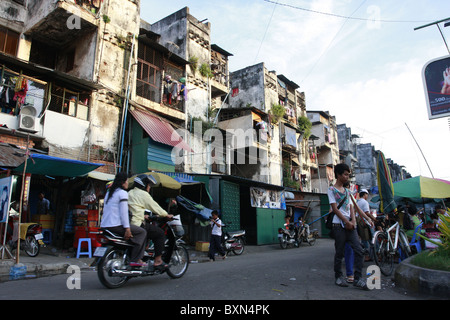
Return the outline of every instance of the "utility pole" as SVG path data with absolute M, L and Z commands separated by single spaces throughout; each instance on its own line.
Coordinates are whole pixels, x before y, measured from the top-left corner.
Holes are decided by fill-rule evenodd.
M 450 25 L 450 18 L 446 18 L 446 19 L 439 20 L 422 26 L 414 28 L 414 31 L 424 28 L 434 25 L 436 25 L 440 33 L 446 47 L 449 54 L 450 54 L 450 50 L 448 45 L 443 34 L 440 25 L 439 27 L 439 23 L 440 23 L 447 22 L 445 23 L 444 23 L 444 27 L 446 27 Z

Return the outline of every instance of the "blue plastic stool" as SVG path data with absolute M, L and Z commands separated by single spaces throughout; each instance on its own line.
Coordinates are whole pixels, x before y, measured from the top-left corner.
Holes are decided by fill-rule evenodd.
M 52 241 L 52 229 L 42 229 L 43 241 L 46 245 L 49 245 Z
M 91 257 L 92 259 L 92 253 L 91 238 L 79 238 L 78 243 L 77 254 L 76 258 L 78 259 L 80 255 L 88 255 L 90 259 Z M 86 252 L 81 252 L 81 243 L 83 242 L 87 242 L 88 247 L 88 251 Z

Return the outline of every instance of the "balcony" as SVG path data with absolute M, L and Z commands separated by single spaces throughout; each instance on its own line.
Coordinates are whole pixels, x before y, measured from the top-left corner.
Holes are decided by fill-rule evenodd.
M 54 1 L 43 1 L 28 8 L 30 19 L 26 26 L 25 35 L 29 36 L 38 41 L 49 45 L 56 48 L 63 48 L 72 44 L 78 39 L 96 30 L 98 26 L 98 20 L 95 16 L 96 7 L 89 5 L 79 5 L 74 2 L 62 1 L 52 2 Z
M 232 149 L 250 148 L 248 147 L 257 148 L 261 148 L 267 151 L 267 145 L 270 141 L 271 137 L 269 125 L 265 120 L 266 115 L 255 108 L 248 109 L 247 107 L 242 109 L 225 109 L 221 111 L 218 127 L 227 132 L 227 138 L 231 138 L 230 145 Z

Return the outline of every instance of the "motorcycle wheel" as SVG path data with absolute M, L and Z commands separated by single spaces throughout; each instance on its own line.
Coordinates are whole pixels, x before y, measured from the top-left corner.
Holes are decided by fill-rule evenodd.
M 24 245 L 24 250 L 27 255 L 31 257 L 35 257 L 39 254 L 40 250 L 40 246 L 38 241 L 37 241 L 33 235 L 30 235 L 26 237 Z
M 287 243 L 288 241 L 286 233 L 285 235 L 284 233 L 280 239 L 280 245 L 282 249 L 286 249 L 287 247 Z
M 309 234 L 308 237 L 308 242 L 310 246 L 313 246 L 315 244 L 316 240 L 316 238 L 314 234 Z
M 130 277 L 124 276 L 120 277 L 112 276 L 112 268 L 116 268 L 119 269 L 124 266 L 123 262 L 124 251 L 111 247 L 106 252 L 104 256 L 100 258 L 97 268 L 97 272 L 99 280 L 104 286 L 110 289 L 118 288 L 124 285 L 128 281 Z
M 169 265 L 169 269 L 167 269 L 167 273 L 172 279 L 180 278 L 185 274 L 188 268 L 189 264 L 189 257 L 188 250 L 182 245 L 178 245 L 174 250 L 171 257 Z
M 235 243 L 236 247 L 233 246 L 232 248 L 233 248 L 232 250 L 235 255 L 241 255 L 244 251 L 244 243 L 242 239 L 241 238 L 237 238 Z

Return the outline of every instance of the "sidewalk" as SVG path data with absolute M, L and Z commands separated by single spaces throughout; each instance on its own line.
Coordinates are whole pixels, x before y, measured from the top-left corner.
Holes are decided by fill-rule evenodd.
M 21 251 L 19 259 L 19 263 L 25 265 L 27 270 L 27 275 L 19 279 L 24 279 L 66 273 L 67 269 L 70 265 L 76 265 L 82 269 L 95 268 L 95 257 L 90 258 L 86 255 L 82 255 L 77 260 L 76 256 L 76 252 L 62 252 L 51 246 L 46 247 L 41 247 L 41 250 L 38 256 L 34 257 L 30 257 Z M 0 282 L 12 280 L 10 276 L 10 269 L 16 264 L 15 260 L 9 259 L 0 260 Z M 210 262 L 206 252 L 196 251 L 195 247 L 189 246 L 188 247 L 190 263 L 197 263 Z M 270 250 L 273 245 L 261 246 L 251 246 L 247 245 L 243 254 L 265 250 Z

